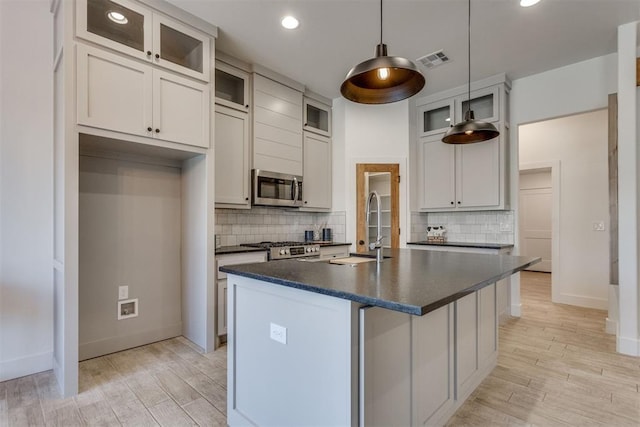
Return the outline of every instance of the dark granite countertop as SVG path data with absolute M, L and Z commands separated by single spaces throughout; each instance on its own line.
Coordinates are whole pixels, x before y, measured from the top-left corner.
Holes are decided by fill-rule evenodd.
M 244 246 L 223 246 L 215 249 L 215 255 L 221 255 L 241 253 L 267 251 L 267 249 L 261 248 L 252 247 Z
M 419 241 L 415 242 L 407 242 L 408 245 L 440 246 L 459 247 L 475 248 L 492 249 L 501 249 L 512 248 L 515 246 L 512 244 L 488 243 L 455 242 L 450 242 L 438 243 L 423 241 Z
M 378 272 L 376 262 L 361 263 L 354 266 L 318 262 L 312 263 L 293 260 L 284 260 L 265 263 L 228 266 L 220 268 L 225 272 L 290 287 L 323 294 L 416 315 L 423 315 L 540 261 L 540 258 L 485 254 L 480 254 L 402 249 L 385 250 L 385 255 L 392 256 L 381 263 Z

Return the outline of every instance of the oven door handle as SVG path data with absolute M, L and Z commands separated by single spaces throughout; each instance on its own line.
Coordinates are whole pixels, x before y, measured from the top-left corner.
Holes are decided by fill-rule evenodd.
M 299 195 L 299 187 L 297 178 L 294 175 L 292 183 L 293 187 L 293 204 L 295 205 L 297 202 Z

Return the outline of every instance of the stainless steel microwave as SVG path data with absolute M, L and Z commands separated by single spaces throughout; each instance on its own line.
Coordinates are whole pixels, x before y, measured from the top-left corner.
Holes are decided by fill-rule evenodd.
M 302 176 L 284 174 L 257 169 L 252 170 L 252 204 L 260 206 L 274 206 L 297 207 L 302 206 Z

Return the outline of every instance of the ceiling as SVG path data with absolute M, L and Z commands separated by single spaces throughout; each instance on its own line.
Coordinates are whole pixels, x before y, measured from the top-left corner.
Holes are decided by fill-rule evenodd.
M 250 63 L 257 63 L 306 85 L 309 89 L 330 98 L 340 97 L 339 87 L 350 68 L 360 62 L 373 57 L 375 47 L 379 40 L 379 2 L 375 0 L 168 0 L 173 4 L 219 27 L 217 49 Z M 518 0 L 473 0 L 472 5 L 471 79 L 478 80 L 504 71 L 512 80 L 616 51 L 617 25 L 640 20 L 640 0 L 543 0 L 533 7 L 521 8 Z M 412 60 L 441 49 L 449 56 L 450 62 L 430 70 L 423 69 L 427 83 L 421 94 L 428 94 L 464 84 L 467 79 L 467 2 L 463 0 L 384 0 L 383 38 L 389 49 L 389 55 L 402 56 Z M 281 18 L 288 14 L 296 15 L 301 25 L 297 30 L 285 30 L 280 25 Z

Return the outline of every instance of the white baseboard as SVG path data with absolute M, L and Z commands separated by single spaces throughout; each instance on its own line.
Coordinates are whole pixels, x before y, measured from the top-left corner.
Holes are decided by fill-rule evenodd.
M 588 308 L 591 308 L 604 310 L 608 310 L 609 306 L 608 299 L 589 297 L 584 296 L 580 295 L 570 294 L 561 293 L 558 297 L 558 299 L 552 302 L 557 303 L 571 305 Z
M 628 355 L 633 356 L 640 356 L 640 339 L 636 338 L 625 337 L 617 336 L 617 352 Z
M 605 323 L 605 329 L 606 333 L 614 335 L 618 334 L 617 333 L 617 329 L 618 325 L 617 321 L 607 317 Z
M 521 312 L 522 304 L 512 304 L 510 307 L 510 312 L 509 314 L 513 317 L 521 317 Z
M 0 382 L 33 374 L 44 371 L 51 370 L 53 366 L 53 351 L 43 353 L 6 361 L 0 361 Z
M 120 351 L 179 336 L 182 334 L 182 323 L 163 327 L 125 336 L 117 336 L 80 344 L 79 347 L 79 359 L 80 361 Z

